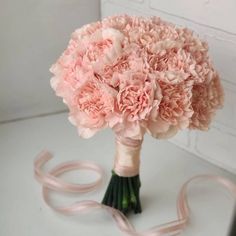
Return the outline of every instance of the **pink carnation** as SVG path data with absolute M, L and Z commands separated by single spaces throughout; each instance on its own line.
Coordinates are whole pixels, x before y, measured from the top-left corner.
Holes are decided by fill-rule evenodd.
M 158 117 L 149 121 L 149 131 L 155 138 L 162 134 L 163 135 L 165 134 L 169 136 L 170 129 L 172 132 L 174 126 L 176 130 L 187 128 L 189 124 L 190 119 L 193 114 L 193 110 L 191 105 L 192 89 L 192 82 L 185 83 L 180 83 L 176 85 L 160 82 L 160 86 L 162 91 L 163 97 L 158 110 Z
M 194 85 L 193 90 L 192 106 L 194 111 L 194 113 L 192 117 L 191 118 L 190 128 L 194 129 L 207 130 L 212 119 L 215 113 L 216 109 L 220 108 L 223 104 L 224 96 L 222 87 L 220 83 L 219 77 L 217 73 L 216 72 L 213 78 L 210 82 Z
M 115 131 L 121 134 L 125 137 L 129 137 L 135 139 L 142 139 L 146 126 L 147 122 L 150 117 L 155 116 L 159 106 L 162 96 L 160 88 L 158 84 L 153 75 L 147 75 L 143 73 L 133 73 L 127 72 L 121 75 L 121 79 L 120 88 L 119 92 L 117 96 L 117 102 L 118 114 L 121 118 L 120 122 L 114 127 Z
M 69 104 L 70 110 L 70 116 L 69 118 L 72 123 L 78 127 L 79 134 L 84 138 L 88 138 L 95 134 L 99 130 L 107 126 L 107 121 L 114 111 L 115 100 L 117 93 L 116 91 L 105 84 L 101 84 L 94 79 L 90 79 L 81 87 L 75 91 L 73 99 L 73 103 Z
M 86 39 L 83 43 L 85 47 L 85 53 L 84 51 L 82 66 L 90 68 L 94 70 L 94 71 L 98 73 L 102 71 L 105 65 L 108 65 L 114 63 L 119 56 L 121 55 L 122 51 L 122 46 L 123 34 L 119 31 L 115 29 L 111 28 L 106 28 L 108 29 L 101 28 L 94 32 L 91 36 Z

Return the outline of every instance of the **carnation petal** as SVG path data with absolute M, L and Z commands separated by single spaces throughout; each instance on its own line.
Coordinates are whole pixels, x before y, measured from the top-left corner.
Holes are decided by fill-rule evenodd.
M 156 119 L 158 120 L 152 121 L 154 120 L 149 120 L 148 123 L 148 129 L 147 127 L 149 134 L 150 132 L 153 137 L 155 138 L 158 133 L 163 133 L 167 131 L 169 129 L 170 125 L 170 124 L 160 118 Z
M 87 128 L 80 126 L 78 128 L 78 132 L 79 136 L 81 136 L 83 138 L 87 139 L 92 137 L 95 133 L 99 131 L 99 129 L 93 129 Z
M 174 126 L 170 126 L 168 130 L 165 132 L 161 133 L 157 133 L 155 137 L 155 138 L 162 139 L 168 139 L 172 137 L 177 134 L 178 130 L 179 130 L 178 127 Z

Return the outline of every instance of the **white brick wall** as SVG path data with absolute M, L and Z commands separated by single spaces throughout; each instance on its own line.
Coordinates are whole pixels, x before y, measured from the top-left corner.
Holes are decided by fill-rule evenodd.
M 235 12 L 236 8 L 236 0 L 200 0 L 196 1 L 182 0 L 173 1 L 163 0 L 102 0 L 101 5 L 101 11 L 102 17 L 114 14 L 125 13 L 135 15 L 155 15 L 179 25 L 187 26 L 197 32 L 201 37 L 209 42 L 211 56 L 216 67 L 220 73 L 222 78 L 225 90 L 226 98 L 224 109 L 219 111 L 209 132 L 191 131 L 185 131 L 181 132 L 170 141 L 189 151 L 213 163 L 236 174 L 236 78 L 236 16 Z

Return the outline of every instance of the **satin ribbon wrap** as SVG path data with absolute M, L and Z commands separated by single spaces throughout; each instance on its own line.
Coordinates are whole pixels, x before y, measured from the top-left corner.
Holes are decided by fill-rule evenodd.
M 136 140 L 125 138 L 118 136 L 117 135 L 116 140 L 116 151 L 114 167 L 113 169 L 116 174 L 122 177 L 131 177 L 135 176 L 139 174 L 140 164 L 140 154 L 142 142 L 142 140 Z
M 91 200 L 87 200 L 76 202 L 70 206 L 56 207 L 54 205 L 49 199 L 49 192 L 52 190 L 62 192 L 75 192 L 82 193 L 92 191 L 98 188 L 102 182 L 103 172 L 102 168 L 98 165 L 89 161 L 74 161 L 62 163 L 55 167 L 50 171 L 45 173 L 42 169 L 43 165 L 47 163 L 52 157 L 51 153 L 44 151 L 36 157 L 34 164 L 34 173 L 36 178 L 42 185 L 43 193 L 43 197 L 47 205 L 57 212 L 64 214 L 84 213 L 91 210 L 98 209 L 105 210 L 114 220 L 119 228 L 124 234 L 132 236 L 168 236 L 180 234 L 185 228 L 189 222 L 190 218 L 190 215 L 187 198 L 187 189 L 190 184 L 197 180 L 205 181 L 208 180 L 219 183 L 226 189 L 232 193 L 235 200 L 236 198 L 236 185 L 232 182 L 224 177 L 211 175 L 204 175 L 196 176 L 188 180 L 181 188 L 177 201 L 177 219 L 164 224 L 155 226 L 148 230 L 139 233 L 123 214 L 119 211 L 113 208 Z M 72 184 L 61 180 L 58 176 L 63 173 L 77 169 L 88 169 L 98 173 L 98 179 L 92 183 L 86 184 Z

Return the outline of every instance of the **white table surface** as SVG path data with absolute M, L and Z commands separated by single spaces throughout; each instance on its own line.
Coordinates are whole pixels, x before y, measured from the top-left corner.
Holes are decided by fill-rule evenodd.
M 63 216 L 54 212 L 46 206 L 41 197 L 41 187 L 35 180 L 33 176 L 33 161 L 36 154 L 41 150 L 47 148 L 55 154 L 55 158 L 48 164 L 48 169 L 59 162 L 76 159 L 87 159 L 95 161 L 103 166 L 106 174 L 103 186 L 99 191 L 80 196 L 76 194 L 62 197 L 54 193 L 52 197 L 60 203 L 69 203 L 77 200 L 88 199 L 101 200 L 110 177 L 110 172 L 113 163 L 114 149 L 114 138 L 112 132 L 108 130 L 104 130 L 89 140 L 85 140 L 77 136 L 76 130 L 67 120 L 66 113 L 2 124 L 0 126 L 0 236 L 77 236 L 92 235 L 111 236 L 122 235 L 113 223 L 112 219 L 104 212 L 95 212 L 84 215 L 68 216 Z M 141 197 L 143 212 L 137 215 L 131 215 L 130 219 L 137 229 L 142 230 L 172 220 L 176 219 L 176 199 L 181 185 L 190 177 L 200 174 L 220 174 L 236 182 L 236 176 L 229 173 L 206 162 L 166 141 L 158 141 L 146 134 L 142 150 L 141 178 L 142 182 Z M 226 236 L 234 206 L 234 198 L 215 183 L 208 182 L 198 182 L 189 189 L 189 199 L 191 211 L 191 220 L 190 224 L 182 235 L 187 236 Z M 66 179 L 75 182 L 85 183 L 95 177 L 86 172 L 74 171 L 63 176 Z

